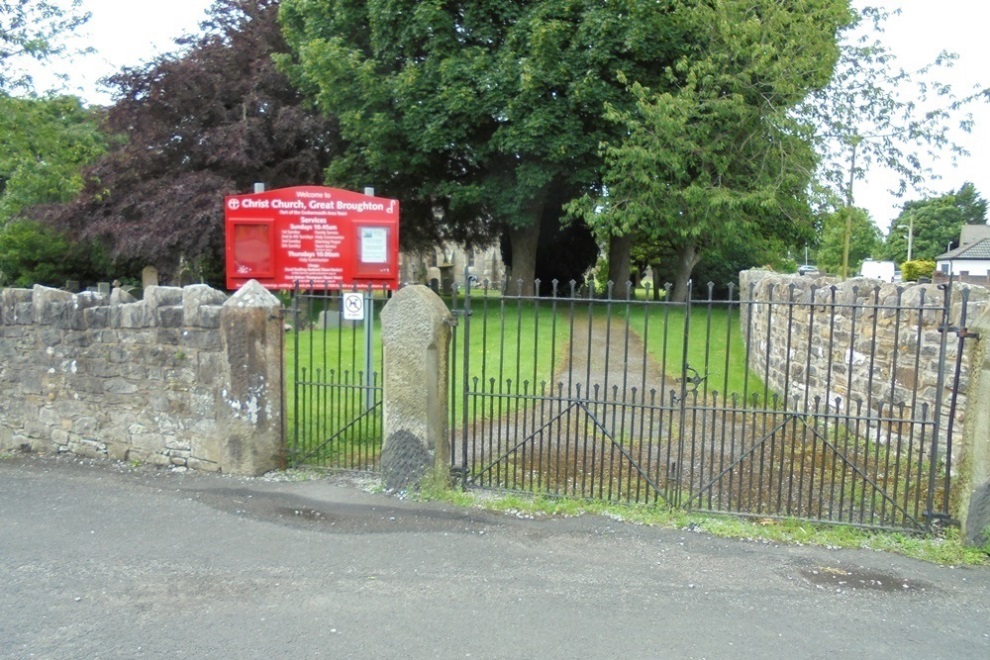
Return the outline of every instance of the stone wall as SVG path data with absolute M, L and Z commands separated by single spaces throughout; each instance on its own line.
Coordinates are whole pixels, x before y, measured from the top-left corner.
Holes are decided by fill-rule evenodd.
M 907 414 L 927 403 L 933 411 L 938 393 L 941 326 L 943 321 L 944 293 L 936 284 L 898 286 L 860 277 L 843 282 L 826 278 L 811 278 L 756 270 L 740 273 L 741 327 L 748 346 L 750 370 L 767 380 L 772 391 L 792 397 L 818 396 L 845 414 L 850 406 L 862 405 L 861 416 L 891 413 L 891 406 L 905 405 Z M 950 323 L 958 325 L 965 289 L 968 293 L 968 315 L 971 320 L 989 306 L 987 289 L 954 284 L 950 305 Z M 955 362 L 959 344 L 958 336 L 950 331 L 946 342 L 942 429 L 946 429 Z M 965 342 L 954 424 L 957 431 L 964 421 L 966 386 L 970 369 Z M 882 430 L 880 440 L 888 440 Z
M 147 288 L 140 302 L 117 288 L 109 297 L 94 293 L 75 294 L 39 286 L 29 289 L 7 289 L 0 292 L 0 449 L 23 448 L 243 474 L 258 474 L 279 466 L 283 450 L 281 358 L 283 329 L 278 299 L 252 281 L 231 298 L 205 285 Z

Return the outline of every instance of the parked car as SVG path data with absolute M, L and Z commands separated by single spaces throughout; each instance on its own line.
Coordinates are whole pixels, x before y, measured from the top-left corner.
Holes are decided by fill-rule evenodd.
M 798 267 L 798 275 L 806 275 L 815 276 L 820 274 L 820 272 L 815 265 L 809 264 L 803 264 Z

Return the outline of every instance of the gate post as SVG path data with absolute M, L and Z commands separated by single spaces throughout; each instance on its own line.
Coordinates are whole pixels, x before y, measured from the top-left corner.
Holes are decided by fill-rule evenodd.
M 280 301 L 255 280 L 251 280 L 237 291 L 220 309 L 220 324 L 226 364 L 220 365 L 227 382 L 218 394 L 220 398 L 217 416 L 218 425 L 224 431 L 220 443 L 218 461 L 222 472 L 255 476 L 284 466 L 284 448 L 282 363 L 284 359 L 284 323 Z
M 971 344 L 970 363 L 970 381 L 968 386 L 963 441 L 964 446 L 960 474 L 956 517 L 960 520 L 963 538 L 967 543 L 978 545 L 990 543 L 990 345 L 990 308 L 984 310 L 969 328 L 979 334 L 979 339 Z
M 385 486 L 391 490 L 399 490 L 416 484 L 434 467 L 438 470 L 448 470 L 449 457 L 448 436 L 448 346 L 450 341 L 452 316 L 443 301 L 428 287 L 416 285 L 399 289 L 381 311 L 381 335 L 383 351 L 383 445 L 381 462 Z

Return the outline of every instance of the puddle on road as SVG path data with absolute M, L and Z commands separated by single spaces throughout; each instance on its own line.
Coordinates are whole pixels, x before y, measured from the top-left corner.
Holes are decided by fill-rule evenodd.
M 281 515 L 289 516 L 306 520 L 321 521 L 332 521 L 332 518 L 327 514 L 318 510 L 306 507 L 281 507 L 275 509 L 275 513 Z
M 855 591 L 859 590 L 889 593 L 918 593 L 932 590 L 930 585 L 922 581 L 903 578 L 892 573 L 865 569 L 861 567 L 853 568 L 845 568 L 830 566 L 811 566 L 802 568 L 798 571 L 806 580 L 816 587 L 839 591 Z

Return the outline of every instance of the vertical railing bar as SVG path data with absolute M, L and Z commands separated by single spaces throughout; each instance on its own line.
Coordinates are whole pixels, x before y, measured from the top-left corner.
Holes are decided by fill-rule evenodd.
M 914 509 L 914 516 L 916 520 L 920 519 L 921 509 L 921 495 L 924 484 L 924 474 L 923 470 L 925 461 L 924 454 L 926 446 L 926 432 L 928 425 L 928 414 L 929 406 L 927 402 L 922 402 L 921 406 L 923 423 L 921 429 L 918 446 L 919 452 L 918 479 L 918 486 L 916 490 Z
M 937 480 L 937 468 L 939 452 L 938 442 L 940 437 L 945 381 L 945 369 L 948 335 L 950 326 L 952 281 L 951 276 L 949 282 L 939 287 L 943 290 L 943 308 L 939 331 L 940 335 L 938 353 L 938 365 L 934 406 L 932 442 L 929 458 L 929 476 L 927 506 L 926 514 L 930 528 L 936 513 L 934 506 L 934 498 Z
M 795 295 L 796 286 L 791 282 L 788 286 L 787 315 L 787 336 L 783 367 L 784 375 L 784 385 L 782 394 L 784 413 L 788 411 L 791 371 L 790 367 L 793 346 Z M 790 465 L 788 471 L 788 494 L 786 507 L 787 515 L 791 514 L 793 495 L 796 442 L 795 434 L 796 426 L 791 424 L 792 433 L 789 444 L 787 440 L 786 426 L 781 428 L 783 444 L 781 454 L 782 462 L 786 451 L 786 444 L 790 445 Z M 778 513 L 780 512 L 782 493 L 782 484 L 778 491 Z M 783 461 L 779 478 L 783 479 Z
M 593 311 L 594 304 L 591 296 L 594 289 L 594 282 L 588 288 L 588 299 L 587 303 L 588 313 L 588 325 L 586 353 L 587 357 L 591 355 L 591 351 L 593 332 Z M 586 360 L 586 371 L 584 384 L 586 390 L 586 394 L 590 395 L 592 387 L 591 382 L 591 359 Z
M 720 453 L 723 457 L 718 468 L 721 473 L 726 467 L 726 460 L 735 465 L 735 427 L 737 397 L 735 393 L 729 394 L 723 393 L 723 405 L 726 409 L 723 413 Z M 735 468 L 728 472 L 727 484 L 724 488 L 720 485 L 717 501 L 718 510 L 732 511 L 732 502 Z M 726 437 L 726 427 L 732 429 L 728 432 L 729 452 L 727 458 L 725 453 Z M 723 490 L 725 494 L 725 503 L 723 506 Z
M 867 414 L 872 416 L 874 404 L 874 380 L 876 376 L 876 355 L 878 343 L 878 323 L 880 311 L 880 297 L 881 286 L 875 286 L 873 290 L 872 321 L 869 364 L 868 368 L 867 377 L 866 394 L 867 398 L 866 402 Z M 876 423 L 879 428 L 880 423 L 878 418 Z
M 705 482 L 706 466 L 706 440 L 708 436 L 708 419 L 707 410 L 709 394 L 709 388 L 708 377 L 710 373 L 711 362 L 713 308 L 714 282 L 708 281 L 707 286 L 705 333 L 705 346 L 702 371 L 699 375 L 701 379 L 700 387 L 702 394 L 702 411 L 701 448 L 698 473 L 698 486 L 700 489 Z M 714 444 L 712 444 L 710 459 L 707 463 L 708 469 L 710 473 L 714 458 Z M 708 492 L 710 508 L 711 488 Z M 694 390 L 697 394 L 698 387 Z M 699 505 L 702 503 L 699 497 Z
M 952 465 L 953 433 L 957 407 L 957 398 L 960 387 L 962 364 L 964 353 L 964 341 L 967 336 L 967 318 L 970 289 L 964 288 L 961 292 L 961 305 L 957 346 L 954 375 L 951 387 L 950 404 L 945 439 L 945 458 L 942 514 L 947 517 L 950 512 L 950 501 Z
M 538 483 L 537 488 L 544 491 L 543 468 L 545 430 L 547 434 L 552 433 L 553 420 L 551 416 L 549 426 L 544 430 L 544 426 L 546 418 L 545 404 L 547 399 L 546 394 L 546 380 L 540 382 L 539 408 L 540 410 L 539 420 L 536 419 L 536 412 L 537 404 L 533 402 L 533 410 L 534 422 L 533 429 L 538 432 L 537 451 L 537 467 Z M 547 490 L 549 490 L 549 483 L 546 484 Z M 549 482 L 549 474 L 546 481 Z
M 685 440 L 684 435 L 686 428 L 687 382 L 687 376 L 689 341 L 691 320 L 692 281 L 688 280 L 685 300 L 683 304 L 683 316 L 681 343 L 680 383 L 679 394 L 679 401 L 680 411 L 678 423 L 678 445 L 676 465 L 676 477 L 677 491 L 675 495 L 675 506 L 681 506 L 681 493 L 683 482 Z
M 465 274 L 464 299 L 462 308 L 463 328 L 462 338 L 463 346 L 463 373 L 462 432 L 463 436 L 461 473 L 462 489 L 466 489 L 469 470 L 469 452 L 474 455 L 476 436 L 472 428 L 477 422 L 476 417 L 473 422 L 469 421 L 468 409 L 470 400 L 471 336 L 470 338 L 472 309 L 472 284 L 468 267 L 465 267 Z M 471 446 L 469 447 L 468 438 L 469 428 L 473 434 Z M 454 300 L 456 301 L 456 288 Z M 454 333 L 456 338 L 456 327 Z
M 558 427 L 563 437 L 556 437 L 556 442 L 554 462 L 555 468 L 554 474 L 556 487 L 555 494 L 567 494 L 567 487 L 569 454 L 568 449 L 571 440 L 570 435 L 570 406 L 565 411 L 563 395 L 563 383 L 558 381 L 555 385 L 551 383 L 551 391 L 555 386 L 557 391 L 556 401 L 557 405 Z M 561 469 L 562 465 L 564 469 L 564 488 L 560 490 L 561 478 Z M 555 437 L 551 436 L 550 442 L 554 443 Z M 555 414 L 551 404 L 551 415 Z M 564 451 L 563 459 L 561 455 L 562 446 Z M 566 415 L 566 419 L 562 418 Z
M 588 456 L 588 432 L 589 416 L 588 411 L 582 409 L 581 417 L 584 422 L 584 429 L 582 435 L 582 464 L 583 466 L 581 480 L 581 493 L 583 497 L 587 492 L 587 477 L 589 473 Z M 581 383 L 578 383 L 575 390 L 576 398 L 580 400 L 581 387 Z M 594 483 L 592 471 L 591 495 L 593 496 Z M 579 426 L 582 423 L 580 418 L 575 425 Z M 585 394 L 586 398 L 589 393 L 586 388 Z M 592 460 L 592 469 L 593 471 L 593 458 Z
M 927 290 L 923 286 L 919 292 L 919 301 L 915 310 L 917 314 L 917 326 L 915 332 L 915 347 L 914 362 L 915 374 L 920 373 L 920 368 L 924 334 L 924 313 L 926 305 Z M 925 446 L 923 438 L 925 437 L 925 426 L 923 422 L 920 428 L 921 437 L 917 445 L 918 461 L 914 479 L 918 480 L 914 487 L 917 495 L 924 486 L 924 460 Z M 913 458 L 915 439 L 918 428 L 917 423 L 919 387 L 913 387 L 911 397 L 911 412 L 912 422 L 910 430 L 909 455 Z M 917 506 L 913 512 L 913 516 L 917 521 L 920 512 Z M 910 508 L 909 496 L 907 496 L 905 509 Z M 894 390 L 894 381 L 892 381 L 892 398 Z M 914 467 L 912 462 L 909 468 Z
M 511 415 L 511 400 L 503 398 L 511 393 L 511 378 L 506 378 L 505 374 L 506 346 L 506 336 L 508 321 L 508 313 L 507 306 L 509 279 L 505 277 L 504 290 L 499 302 L 499 357 L 498 372 L 499 396 L 498 400 L 499 412 L 497 455 L 502 455 L 503 451 L 502 443 L 504 430 L 506 449 L 512 444 L 505 418 Z M 496 478 L 498 483 L 503 483 L 502 471 L 503 462 L 499 461 L 496 466 Z M 509 463 L 505 462 L 505 484 L 509 485 Z M 503 403 L 505 408 L 503 419 Z
M 855 348 L 856 340 L 857 311 L 859 310 L 859 285 L 852 285 L 853 303 L 849 309 L 851 318 L 850 322 L 848 355 L 847 359 L 846 390 L 845 404 L 846 408 L 846 419 L 843 423 L 847 440 L 851 433 L 850 424 L 853 411 L 853 404 L 852 395 L 854 391 L 853 382 Z M 860 495 L 860 512 L 859 521 L 863 520 L 864 512 L 868 466 L 864 464 L 868 459 L 868 448 L 864 447 L 864 463 L 861 467 L 863 476 L 863 488 Z M 851 435 L 855 450 L 854 464 L 859 467 L 859 453 L 861 441 L 859 435 L 859 421 L 857 418 L 854 427 L 856 432 Z M 854 498 L 856 478 L 854 474 L 853 481 L 853 491 L 850 497 L 850 519 L 851 521 L 855 502 Z
M 858 522 L 865 523 L 867 494 L 868 487 L 872 487 L 873 495 L 876 496 L 876 482 L 875 477 L 872 481 L 869 477 L 870 471 L 869 467 L 870 453 L 868 443 L 868 430 L 866 441 L 862 440 L 860 426 L 864 421 L 861 414 L 862 410 L 862 399 L 855 400 L 856 407 L 855 416 L 853 420 L 853 439 L 855 443 L 857 457 L 861 446 L 863 455 L 861 470 L 861 475 L 862 486 L 859 503 L 859 515 Z M 850 414 L 852 414 L 852 400 L 847 407 Z M 873 507 L 871 498 L 871 516 Z
M 764 359 L 763 372 L 763 406 L 766 412 L 762 415 L 762 435 L 766 437 L 770 407 L 769 403 L 770 363 L 772 342 L 773 308 L 775 290 L 771 288 L 767 306 L 767 326 L 765 344 L 767 348 Z M 766 443 L 760 443 L 759 473 L 757 487 L 757 513 L 762 513 L 763 497 L 765 454 Z M 773 468 L 773 447 L 771 443 L 771 450 L 769 484 L 772 484 L 773 478 L 772 472 Z
M 833 421 L 832 426 L 835 426 L 834 420 L 830 420 L 831 401 L 833 365 L 835 342 L 836 300 L 837 287 L 833 285 L 829 287 L 831 312 L 830 312 L 828 345 L 826 353 L 827 364 L 825 393 L 821 400 L 825 403 L 824 436 L 827 440 L 831 433 L 829 421 Z M 835 456 L 832 465 L 832 475 L 830 487 L 830 520 L 835 513 L 835 473 L 836 465 L 842 460 L 839 456 Z M 839 494 L 839 509 L 838 514 L 841 519 L 844 502 L 844 495 L 846 468 L 844 464 L 840 466 L 842 470 L 840 477 L 842 484 Z M 838 436 L 833 441 L 833 446 L 837 446 Z
M 646 463 L 644 467 L 645 474 L 650 475 L 652 470 L 654 441 L 653 425 L 655 394 L 656 388 L 647 386 L 647 367 L 651 360 L 649 352 L 650 340 L 650 315 L 653 306 L 651 300 L 651 286 L 646 286 L 645 291 L 646 299 L 642 307 L 643 313 L 643 341 L 640 398 L 642 405 L 647 406 L 647 392 L 650 391 L 650 400 L 648 412 L 650 421 L 647 427 L 647 409 L 644 409 L 640 417 L 640 425 L 639 434 L 640 442 L 646 445 Z M 656 498 L 657 493 L 651 492 L 654 488 L 646 486 L 643 500 L 648 503 L 651 497 Z M 654 480 L 653 483 L 659 486 L 659 481 Z
M 604 362 L 604 374 L 599 376 L 603 381 L 602 391 L 604 396 L 601 413 L 601 420 L 607 420 L 609 412 L 609 387 L 611 347 L 611 340 L 613 305 L 613 291 L 614 283 L 610 280 L 607 284 L 607 297 L 605 303 L 606 311 L 605 336 L 603 340 L 605 349 Z M 614 444 L 610 444 L 609 487 L 611 493 L 612 479 L 611 463 L 614 459 Z M 616 431 L 614 421 L 616 417 L 613 413 L 613 425 L 607 430 L 614 437 Z M 589 352 L 588 362 L 591 363 L 591 356 Z M 612 400 L 616 399 L 613 394 Z
M 598 472 L 599 498 L 603 494 L 602 485 L 601 463 L 597 461 L 598 437 L 599 432 L 597 425 L 593 425 L 593 434 L 591 448 L 591 461 L 592 473 L 591 494 L 593 498 L 594 496 L 596 470 Z M 591 417 L 598 418 L 598 408 L 600 385 L 596 383 L 593 388 L 594 394 L 592 412 Z M 588 421 L 586 418 L 586 430 Z
M 632 438 L 626 439 L 626 416 L 628 403 L 629 351 L 630 330 L 632 303 L 631 305 L 632 281 L 628 280 L 626 284 L 626 301 L 624 313 L 624 333 L 622 391 L 622 407 L 620 419 L 620 432 L 615 436 L 623 443 L 634 441 L 634 434 L 630 434 Z M 627 489 L 627 502 L 629 498 L 629 493 L 631 489 L 633 472 L 632 447 L 629 446 Z M 629 430 L 634 431 L 635 408 L 629 411 L 631 415 L 630 424 L 633 428 Z
M 883 470 L 883 483 L 881 487 L 880 466 L 881 461 L 880 450 L 881 444 L 880 440 L 881 432 L 879 422 L 873 442 L 874 446 L 873 451 L 874 468 L 873 473 L 873 481 L 875 485 L 873 490 L 874 502 L 876 502 L 877 491 L 881 491 L 880 504 L 880 511 L 876 511 L 876 503 L 872 507 L 872 514 L 870 518 L 870 524 L 876 524 L 876 518 L 879 514 L 881 524 L 885 523 L 886 517 L 888 492 L 887 487 L 890 471 L 890 447 L 889 443 L 884 449 L 884 457 L 886 464 Z M 870 428 L 869 421 L 867 417 L 866 428 L 866 436 L 870 437 Z M 868 409 L 866 413 L 868 417 L 870 413 Z
M 552 400 L 554 394 L 555 382 L 557 378 L 556 370 L 557 366 L 556 356 L 557 346 L 557 336 L 559 281 L 555 278 L 551 280 L 552 287 L 551 292 L 552 296 L 551 315 L 551 359 L 548 379 L 550 383 L 550 395 Z M 554 467 L 554 491 L 555 495 L 559 494 L 560 447 L 562 443 L 559 438 L 554 442 L 555 436 L 550 432 L 548 448 L 548 461 L 551 460 L 551 453 L 555 454 L 552 459 Z M 550 401 L 550 417 L 556 417 L 553 408 L 554 401 Z M 563 424 L 558 420 L 557 425 L 559 430 L 563 430 Z M 558 410 L 556 414 L 562 414 L 562 410 L 558 399 Z
M 288 452 L 290 465 L 297 466 L 297 457 L 301 455 L 301 448 L 300 425 L 301 421 L 300 412 L 301 387 L 300 380 L 300 343 L 299 320 L 299 303 L 300 297 L 299 282 L 295 281 L 292 300 L 293 356 L 293 444 L 292 449 Z
M 707 284 L 706 314 L 705 337 L 705 348 L 703 362 L 703 366 L 700 376 L 702 379 L 700 385 L 702 392 L 702 405 L 707 405 L 709 389 L 708 377 L 710 373 L 711 363 L 712 332 L 714 293 L 714 283 L 710 281 Z
M 504 418 L 508 415 L 508 411 L 503 412 L 503 402 L 504 400 L 502 395 L 503 385 L 500 380 L 498 387 L 499 391 L 497 399 L 498 403 L 498 411 L 496 428 L 497 438 L 496 446 L 494 451 L 490 451 L 490 457 L 499 456 L 503 454 L 503 446 L 502 442 L 503 438 Z M 503 484 L 502 469 L 502 460 L 495 465 L 495 483 L 499 484 Z M 509 444 L 509 439 L 506 437 L 506 448 Z M 509 430 L 505 429 L 506 436 Z M 494 381 L 492 387 L 494 391 Z
M 897 427 L 897 437 L 896 458 L 894 468 L 894 488 L 891 499 L 894 505 L 893 509 L 896 514 L 898 500 L 900 481 L 900 476 L 903 457 L 903 435 L 904 403 L 899 403 L 899 410 L 896 417 L 894 414 L 894 406 L 890 405 L 890 420 L 888 424 L 889 437 L 893 437 L 892 428 L 896 419 Z M 909 475 L 905 483 L 905 492 L 909 491 L 910 481 Z M 908 456 L 908 471 L 910 467 L 911 458 L 909 449 Z M 907 502 L 905 499 L 904 511 L 907 511 Z
M 616 469 L 616 463 L 617 445 L 621 440 L 617 432 L 618 426 L 617 418 L 620 407 L 620 402 L 618 392 L 618 386 L 613 384 L 610 410 L 611 416 L 609 450 L 609 499 L 613 500 L 613 494 L 618 490 L 617 494 L 614 498 L 617 502 L 621 497 L 622 473 L 621 464 L 621 453 L 620 456 L 620 466 Z M 613 482 L 616 478 L 618 482 L 617 489 L 613 491 Z M 602 416 L 607 419 L 607 413 Z
M 752 346 L 756 340 L 754 328 L 754 317 L 760 313 L 760 305 L 755 302 L 755 282 L 750 282 L 748 290 L 748 298 L 746 314 L 746 324 L 744 341 L 745 345 L 744 354 L 745 365 L 741 398 L 743 408 L 740 432 L 740 453 L 745 455 L 745 446 L 748 428 L 747 422 L 749 417 L 747 412 L 749 392 L 750 370 L 752 355 Z M 741 469 L 739 476 L 739 494 L 738 503 L 741 507 L 744 490 L 743 483 L 747 470 L 740 465 Z M 749 486 L 748 495 L 752 495 L 754 460 L 749 460 L 748 465 Z M 742 303 L 740 303 L 740 313 L 742 313 Z M 754 416 L 753 424 L 757 424 Z
M 725 355 L 722 394 L 722 401 L 723 409 L 721 413 L 722 430 L 721 434 L 719 472 L 724 471 L 726 458 L 725 447 L 727 424 L 728 419 L 732 419 L 731 430 L 729 434 L 730 441 L 734 440 L 735 430 L 735 411 L 729 408 L 729 397 L 733 396 L 733 406 L 735 402 L 734 392 L 730 392 L 729 377 L 731 367 L 732 347 L 733 306 L 735 301 L 734 292 L 734 283 L 729 283 L 726 310 L 726 322 Z M 731 489 L 735 469 L 728 476 L 728 496 L 731 502 Z M 722 497 L 723 485 L 719 483 L 718 508 L 722 510 Z M 733 461 L 730 447 L 730 455 L 727 460 Z M 748 372 L 748 363 L 743 368 Z

